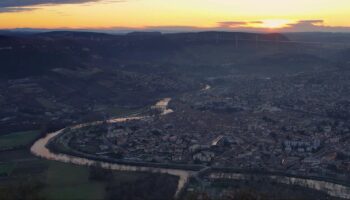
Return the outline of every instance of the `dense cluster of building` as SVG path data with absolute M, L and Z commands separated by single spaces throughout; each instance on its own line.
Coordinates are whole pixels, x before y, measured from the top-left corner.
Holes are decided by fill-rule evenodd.
M 116 123 L 104 123 L 79 129 L 71 130 L 70 138 L 65 142 L 72 149 L 90 154 L 121 159 L 128 161 L 175 164 L 199 164 L 204 166 L 227 167 L 237 169 L 244 169 L 274 171 L 282 171 L 292 174 L 330 177 L 346 180 L 350 171 L 350 129 L 348 113 L 350 83 L 346 78 L 349 74 L 334 72 L 309 75 L 302 74 L 278 78 L 244 77 L 226 77 L 220 82 L 226 82 L 225 86 L 213 86 L 205 90 L 184 94 L 172 100 L 169 106 L 174 112 L 164 115 L 155 115 L 138 120 Z

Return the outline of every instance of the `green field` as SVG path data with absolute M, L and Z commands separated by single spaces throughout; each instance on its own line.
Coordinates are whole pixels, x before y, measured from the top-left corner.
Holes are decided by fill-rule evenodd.
M 150 200 L 161 195 L 166 196 L 166 200 L 171 198 L 176 188 L 178 178 L 166 175 L 137 172 L 107 171 L 91 179 L 92 169 L 87 167 L 36 158 L 35 156 L 29 154 L 26 149 L 17 150 L 12 153 L 16 158 L 6 162 L 2 159 L 8 159 L 7 154 L 9 151 L 0 152 L 0 171 L 7 174 L 0 178 L 0 199 L 15 200 L 21 197 L 27 197 L 23 199 L 54 200 L 90 200 L 115 199 L 115 197 L 123 197 L 122 200 L 137 198 Z
M 12 172 L 15 166 L 15 163 L 3 163 L 5 164 L 0 164 L 0 177 L 3 176 L 9 176 Z
M 89 180 L 90 170 L 88 167 L 80 166 L 53 161 L 44 160 L 34 156 L 30 153 L 29 148 L 30 143 L 38 136 L 39 131 L 27 131 L 23 132 L 17 132 L 0 136 L 0 199 L 17 199 L 22 196 L 29 199 L 60 200 L 64 199 L 85 200 L 95 200 L 104 199 L 106 195 L 106 188 L 108 182 Z M 122 180 L 129 179 L 127 174 Z M 18 147 L 26 147 L 24 148 L 16 148 Z
M 24 194 L 28 194 L 28 191 L 24 191 L 22 187 L 27 187 L 35 185 L 41 185 L 41 187 L 37 189 L 31 189 L 29 192 L 46 200 L 57 200 L 66 199 L 83 200 L 94 199 L 92 200 L 104 199 L 105 195 L 105 182 L 90 181 L 89 178 L 90 169 L 86 167 L 39 159 L 27 152 L 29 150 L 17 150 L 10 155 L 16 155 L 16 158 L 11 160 L 5 161 L 8 157 L 7 155 L 8 151 L 4 152 L 0 152 L 0 200 L 10 192 L 12 198 L 8 199 L 16 199 L 14 191 L 18 191 L 17 193 Z M 1 177 L 6 177 L 6 179 L 1 179 Z
M 43 186 L 36 192 L 44 199 L 50 200 L 61 199 L 103 199 L 105 195 L 105 183 L 93 181 L 89 180 L 89 174 L 90 172 L 88 167 L 78 166 L 59 162 L 40 159 L 30 154 L 29 149 L 19 149 L 17 150 L 0 152 L 0 174 L 7 179 L 0 179 L 0 199 L 2 199 L 1 192 L 3 188 L 7 189 L 8 191 L 17 190 L 19 189 L 14 187 L 22 184 L 33 185 L 39 183 Z
M 29 144 L 39 135 L 39 131 L 35 130 L 33 131 L 17 132 L 0 136 L 0 150 L 9 149 L 18 147 L 25 146 Z
M 56 200 L 63 199 L 80 199 L 84 200 L 93 199 L 103 199 L 105 195 L 105 183 L 99 182 L 89 180 L 89 168 L 56 162 L 54 161 L 47 161 L 49 165 L 48 169 L 46 173 L 46 178 L 45 183 L 47 184 L 42 194 L 48 199 Z
M 26 132 L 19 132 L 8 135 L 0 136 L 0 200 L 4 199 L 9 200 L 25 199 L 48 200 L 84 200 L 115 199 L 115 197 L 126 196 L 122 199 L 129 199 L 135 195 L 140 195 L 139 199 L 149 199 L 156 195 L 160 193 L 173 195 L 177 184 L 177 177 L 166 176 L 166 180 L 163 175 L 157 175 L 145 173 L 110 171 L 104 171 L 106 174 L 99 178 L 91 178 L 96 169 L 82 166 L 41 159 L 31 154 L 29 148 L 29 144 L 36 138 L 39 133 L 38 131 L 28 131 Z M 150 198 L 142 198 L 151 194 Z M 165 186 L 166 190 L 160 190 Z M 26 147 L 24 148 L 14 148 L 16 147 Z

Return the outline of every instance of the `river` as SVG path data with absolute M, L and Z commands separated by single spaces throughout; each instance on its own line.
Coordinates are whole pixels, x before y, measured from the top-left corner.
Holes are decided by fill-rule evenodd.
M 98 165 L 105 169 L 115 170 L 122 171 L 134 171 L 143 172 L 160 173 L 174 175 L 179 177 L 178 185 L 176 190 L 175 197 L 177 197 L 188 181 L 189 177 L 195 172 L 191 171 L 174 169 L 162 168 L 150 167 L 136 166 L 104 162 L 74 156 L 60 153 L 54 153 L 49 150 L 47 146 L 51 139 L 57 136 L 62 133 L 64 129 L 48 134 L 46 136 L 36 141 L 32 146 L 30 150 L 33 154 L 37 156 L 45 159 L 57 161 L 79 165 L 88 166 Z M 165 115 L 169 114 L 173 112 L 172 110 L 167 108 L 168 104 L 171 100 L 171 98 L 165 98 L 156 103 L 154 107 L 161 110 L 161 115 Z M 133 120 L 141 120 L 147 118 L 147 116 L 141 116 L 137 117 L 131 117 L 117 118 L 111 119 L 106 122 L 111 123 L 123 122 Z M 74 129 L 80 128 L 91 125 L 98 124 L 102 123 L 102 121 L 96 121 L 96 122 L 81 124 L 70 127 Z
M 350 199 L 350 188 L 344 185 L 339 184 L 322 180 L 317 180 L 305 178 L 296 177 L 282 176 L 266 174 L 262 175 L 257 175 L 238 173 L 213 172 L 208 175 L 211 180 L 221 179 L 230 180 L 245 180 L 247 181 L 252 180 L 256 180 L 260 179 L 265 181 L 267 177 L 271 181 L 278 183 L 290 185 L 297 185 L 306 188 L 308 188 L 324 192 L 331 196 L 339 198 Z
M 98 165 L 105 169 L 124 171 L 134 171 L 143 172 L 160 173 L 174 175 L 179 177 L 179 179 L 175 195 L 176 198 L 186 185 L 191 176 L 197 176 L 198 172 L 194 171 L 174 169 L 151 167 L 137 166 L 104 162 L 74 156 L 60 153 L 53 153 L 46 147 L 50 140 L 62 133 L 64 129 L 48 134 L 44 137 L 36 141 L 31 148 L 31 152 L 37 156 L 46 159 L 86 166 Z M 281 183 L 301 186 L 322 191 L 332 196 L 343 198 L 350 199 L 350 188 L 342 185 L 324 181 L 291 177 L 269 175 L 265 175 L 271 179 Z M 223 178 L 225 179 L 246 180 L 249 175 L 234 173 L 214 173 L 210 174 L 210 179 L 219 179 Z M 171 113 L 174 111 L 168 108 L 168 105 L 172 98 L 166 98 L 157 102 L 152 108 L 161 110 L 161 115 L 166 115 Z M 142 120 L 150 116 L 129 116 L 131 117 L 115 118 L 107 120 L 108 123 L 115 123 L 133 120 Z M 76 129 L 95 124 L 101 124 L 102 120 L 94 122 L 81 124 L 69 127 L 73 129 Z
M 153 106 L 151 107 L 154 109 L 158 109 L 161 113 L 161 115 L 166 115 L 171 113 L 174 112 L 173 110 L 168 108 L 168 105 L 171 100 L 171 98 L 165 98 L 159 101 Z

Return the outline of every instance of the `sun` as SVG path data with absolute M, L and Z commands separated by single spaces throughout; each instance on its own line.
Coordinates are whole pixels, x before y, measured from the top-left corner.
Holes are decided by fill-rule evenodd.
M 262 20 L 262 23 L 259 25 L 263 28 L 265 28 L 276 29 L 285 27 L 290 23 L 292 22 L 290 20 L 280 19 L 270 19 L 268 20 Z

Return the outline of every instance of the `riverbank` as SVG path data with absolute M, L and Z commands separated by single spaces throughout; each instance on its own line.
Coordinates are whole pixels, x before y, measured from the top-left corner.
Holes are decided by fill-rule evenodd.
M 48 134 L 43 138 L 36 141 L 31 148 L 31 152 L 36 156 L 50 160 L 52 160 L 79 165 L 88 166 L 99 166 L 105 169 L 122 171 L 141 172 L 160 173 L 178 176 L 179 179 L 175 195 L 177 198 L 181 192 L 186 186 L 190 177 L 198 177 L 202 170 L 179 169 L 168 167 L 143 165 L 141 164 L 136 165 L 125 163 L 119 163 L 102 160 L 76 155 L 70 155 L 53 151 L 48 148 L 48 144 L 56 137 L 63 133 L 65 129 L 64 129 Z M 346 186 L 322 180 L 318 180 L 289 176 L 277 176 L 273 174 L 266 173 L 264 176 L 278 183 L 292 185 L 296 185 L 324 192 L 331 196 L 336 197 L 350 199 L 350 188 Z M 248 177 L 257 176 L 254 174 L 231 173 L 223 171 L 213 173 L 209 175 L 209 178 L 213 180 L 217 179 L 250 180 L 255 180 L 247 178 Z M 174 111 L 170 109 L 169 110 L 168 105 L 172 98 L 167 98 L 159 101 L 152 108 L 161 110 L 161 115 L 166 115 L 171 113 Z M 132 116 L 128 117 L 111 119 L 106 121 L 108 123 L 114 123 L 138 120 L 145 120 L 151 116 Z M 96 125 L 103 123 L 102 121 L 96 121 L 96 122 L 81 124 L 68 128 L 77 129 L 87 126 Z M 206 171 L 211 168 L 207 166 Z
M 218 171 L 209 173 L 207 177 L 212 181 L 222 180 L 243 181 L 268 181 L 282 184 L 300 186 L 306 188 L 323 192 L 333 197 L 346 199 L 350 199 L 350 187 L 343 185 L 331 182 L 326 181 L 321 179 L 315 180 L 317 179 L 310 179 L 301 177 L 285 176 L 270 174 L 266 173 L 266 174 L 260 173 L 262 174 L 249 174 L 245 173 L 225 172 L 221 172 Z
M 47 147 L 48 143 L 54 138 L 59 136 L 64 130 L 64 129 L 48 134 L 45 137 L 38 140 L 33 144 L 30 150 L 33 154 L 37 156 L 45 159 L 57 161 L 79 165 L 88 166 L 99 166 L 104 169 L 123 171 L 136 171 L 141 172 L 160 173 L 172 175 L 179 177 L 178 185 L 176 190 L 175 197 L 177 197 L 188 181 L 189 177 L 195 172 L 193 171 L 183 170 L 177 169 L 163 168 L 140 166 L 136 166 L 124 164 L 119 164 L 100 161 L 69 155 L 61 153 L 55 153 L 51 151 Z M 167 98 L 158 102 L 155 106 L 162 111 L 162 116 L 173 112 L 172 110 L 167 108 L 169 101 L 170 103 L 171 98 Z M 141 120 L 146 118 L 148 116 L 132 116 L 134 117 L 116 118 L 107 120 L 108 123 L 113 123 L 129 121 L 134 120 Z M 70 128 L 76 129 L 91 125 L 96 125 L 102 123 L 102 121 L 95 122 L 76 125 Z

